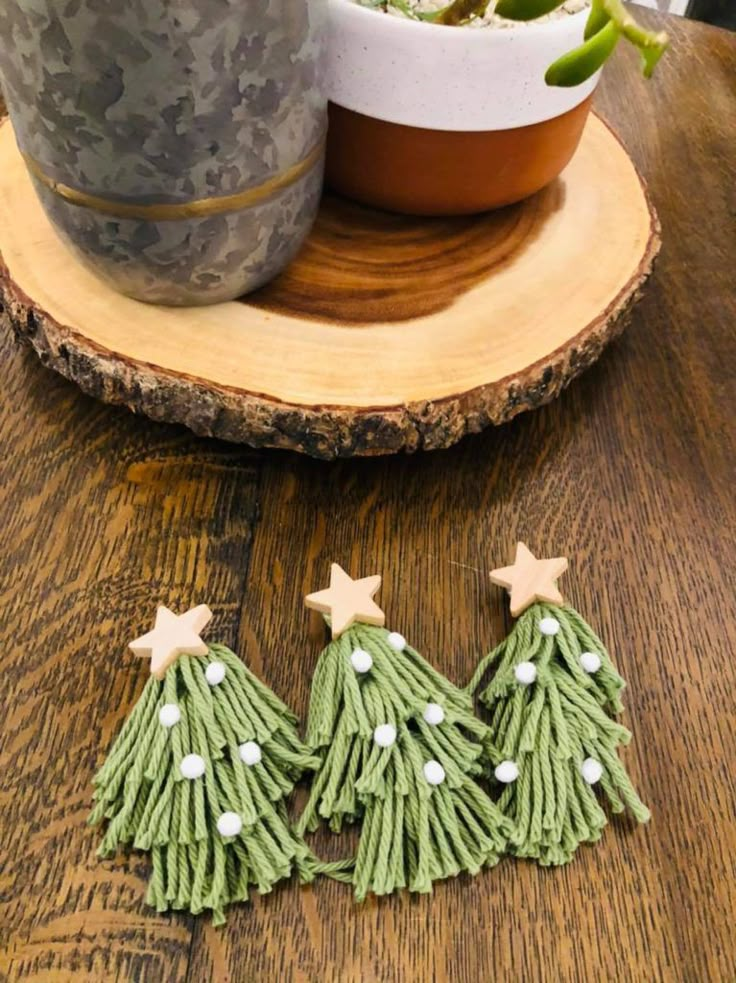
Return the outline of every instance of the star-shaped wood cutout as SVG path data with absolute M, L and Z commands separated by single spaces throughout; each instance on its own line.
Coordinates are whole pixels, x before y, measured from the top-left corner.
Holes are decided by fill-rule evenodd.
M 373 599 L 381 585 L 381 576 L 377 575 L 354 580 L 337 564 L 332 563 L 329 588 L 307 595 L 304 601 L 307 607 L 330 616 L 332 637 L 337 638 L 356 622 L 380 626 L 384 626 L 386 616 Z
M 151 659 L 150 671 L 157 679 L 162 680 L 170 666 L 183 654 L 202 656 L 207 654 L 208 649 L 206 644 L 200 637 L 200 633 L 213 616 L 207 605 L 199 605 L 178 616 L 164 606 L 160 606 L 157 610 L 154 629 L 130 643 L 129 647 L 137 656 Z
M 493 570 L 490 575 L 492 582 L 510 590 L 510 612 L 515 618 L 534 603 L 540 601 L 558 605 L 563 604 L 563 598 L 555 582 L 567 570 L 568 562 L 564 557 L 545 559 L 537 559 L 523 543 L 519 542 L 516 548 L 516 557 L 513 565 Z

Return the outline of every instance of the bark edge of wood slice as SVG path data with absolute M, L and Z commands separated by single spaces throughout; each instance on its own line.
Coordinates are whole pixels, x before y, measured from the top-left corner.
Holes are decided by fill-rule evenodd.
M 90 274 L 57 237 L 38 202 L 7 122 L 0 125 L 0 318 L 34 348 L 43 363 L 78 384 L 87 394 L 159 420 L 184 424 L 197 433 L 260 447 L 290 448 L 323 459 L 448 447 L 464 436 L 548 402 L 600 355 L 606 344 L 624 328 L 625 315 L 650 272 L 660 244 L 658 220 L 637 170 L 611 129 L 592 115 L 575 158 L 558 181 L 530 200 L 502 211 L 468 218 L 427 220 L 376 212 L 326 195 L 315 229 L 295 263 L 275 283 L 239 302 L 192 309 L 150 307 L 122 296 Z

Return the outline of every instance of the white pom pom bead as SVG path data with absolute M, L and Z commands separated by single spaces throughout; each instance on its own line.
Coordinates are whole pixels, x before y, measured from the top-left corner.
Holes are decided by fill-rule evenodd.
M 222 662 L 214 661 L 209 663 L 205 671 L 205 676 L 207 681 L 210 686 L 215 686 L 221 683 L 225 677 L 226 671 L 225 665 Z
M 163 727 L 170 728 L 176 725 L 181 720 L 181 713 L 179 707 L 175 704 L 169 703 L 163 705 L 159 712 L 159 722 Z
M 219 833 L 224 837 L 231 837 L 236 836 L 242 831 L 242 821 L 240 816 L 236 813 L 227 811 L 221 814 L 217 820 L 217 828 Z
M 374 740 L 377 745 L 383 748 L 387 748 L 391 746 L 395 743 L 397 735 L 396 729 L 393 725 L 386 723 L 376 727 L 374 731 Z
M 387 641 L 390 647 L 396 651 L 403 651 L 406 646 L 406 639 L 400 633 L 392 632 L 387 635 Z
M 426 780 L 430 785 L 437 786 L 441 784 L 445 779 L 445 771 L 441 764 L 435 760 L 430 760 L 423 765 L 423 773 Z
M 511 783 L 517 780 L 519 776 L 519 769 L 517 764 L 513 761 L 509 760 L 504 760 L 494 769 L 494 774 L 497 780 L 505 784 Z
M 560 624 L 558 620 L 552 617 L 545 617 L 540 620 L 539 625 L 539 629 L 541 633 L 547 636 L 554 636 L 560 631 Z
M 366 651 L 361 649 L 357 649 L 352 652 L 350 658 L 351 664 L 356 672 L 361 673 L 367 673 L 372 668 L 373 662 L 371 655 Z
M 182 776 L 190 780 L 196 779 L 202 776 L 205 771 L 205 761 L 200 755 L 194 754 L 188 754 L 181 760 L 180 769 Z
M 581 774 L 585 781 L 590 785 L 594 785 L 599 781 L 603 774 L 603 767 L 599 761 L 591 757 L 587 757 L 583 762 L 581 766 Z
M 602 662 L 600 655 L 594 652 L 583 652 L 580 657 L 580 663 L 583 669 L 587 673 L 592 674 L 596 672 L 600 669 Z
M 531 661 L 523 661 L 516 666 L 514 672 L 516 680 L 521 684 L 527 686 L 532 684 L 536 680 L 537 672 L 536 666 Z
M 443 709 L 438 703 L 428 703 L 423 712 L 423 718 L 425 722 L 433 726 L 441 724 L 445 718 L 445 714 Z
M 252 740 L 239 745 L 239 758 L 247 765 L 252 766 L 258 764 L 262 759 L 262 753 L 260 745 Z

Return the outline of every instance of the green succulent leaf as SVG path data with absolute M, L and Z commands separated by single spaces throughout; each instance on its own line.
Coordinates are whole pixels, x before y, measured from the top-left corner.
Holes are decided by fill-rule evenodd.
M 641 53 L 643 74 L 648 78 L 652 75 L 654 69 L 669 44 L 668 36 L 663 32 L 651 32 L 641 27 L 623 6 L 620 0 L 603 0 L 612 19 L 617 23 L 621 32 L 627 40 L 637 47 Z
M 610 18 L 603 5 L 602 0 L 592 0 L 590 12 L 586 24 L 584 32 L 584 40 L 587 40 L 599 32 L 609 22 Z
M 548 84 L 560 86 L 575 86 L 586 80 L 600 68 L 611 54 L 618 40 L 622 36 L 639 49 L 642 61 L 642 70 L 645 77 L 649 78 L 668 45 L 668 36 L 663 32 L 651 32 L 642 27 L 634 18 L 621 0 L 594 0 L 585 30 L 585 40 L 583 44 L 554 62 L 547 71 L 545 78 Z
M 651 77 L 656 66 L 668 46 L 668 39 L 664 34 L 661 41 L 640 48 L 642 63 L 642 70 L 643 74 L 647 79 Z
M 495 11 L 498 15 L 511 20 L 524 21 L 532 20 L 548 14 L 560 6 L 563 0 L 498 0 Z
M 582 83 L 598 71 L 612 53 L 620 37 L 620 31 L 614 22 L 610 21 L 598 32 L 578 47 L 557 59 L 547 70 L 545 77 L 547 84 L 554 86 L 573 87 Z

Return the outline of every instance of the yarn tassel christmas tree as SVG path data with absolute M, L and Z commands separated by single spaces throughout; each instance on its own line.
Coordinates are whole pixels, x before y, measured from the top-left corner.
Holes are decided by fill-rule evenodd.
M 354 581 L 337 564 L 332 565 L 330 588 L 308 596 L 306 605 L 328 615 L 333 639 L 319 658 L 313 681 L 306 742 L 323 758 L 297 829 L 314 831 L 322 818 L 339 833 L 344 822 L 363 822 L 352 878 L 356 899 L 363 900 L 369 892 L 382 896 L 404 887 L 417 892 L 430 892 L 433 881 L 466 872 L 473 874 L 497 861 L 506 844 L 506 821 L 473 778 L 481 773 L 489 731 L 473 714 L 472 700 L 424 661 L 402 636 L 384 629 L 384 615 L 373 599 L 382 579 L 377 576 Z
M 609 717 L 622 711 L 620 696 L 624 683 L 613 666 L 600 640 L 577 612 L 565 605 L 555 582 L 568 566 L 565 558 L 537 560 L 523 544 L 519 542 L 514 565 L 491 572 L 492 581 L 510 590 L 512 615 L 520 617 L 509 637 L 483 660 L 466 690 L 473 694 L 490 665 L 497 666 L 493 679 L 479 698 L 492 712 L 490 728 L 493 744 L 499 749 L 492 758 L 496 778 L 504 787 L 497 805 L 512 824 L 508 850 L 517 856 L 532 858 L 546 866 L 568 863 L 581 843 L 597 841 L 607 821 L 593 788 L 599 786 L 614 813 L 628 808 L 638 822 L 646 822 L 651 814 L 639 798 L 617 754 L 618 746 L 630 742 L 630 731 Z
M 159 607 L 154 630 L 131 644 L 134 653 L 151 659 L 151 678 L 94 780 L 96 804 L 88 822 L 93 825 L 107 819 L 107 828 L 98 854 L 108 857 L 123 843 L 152 853 L 152 873 L 146 900 L 158 910 L 185 909 L 195 914 L 211 908 L 214 924 L 222 924 L 229 902 L 247 900 L 252 885 L 263 894 L 295 868 L 303 880 L 311 880 L 317 867 L 308 848 L 290 827 L 284 800 L 303 771 L 320 765 L 296 736 L 296 719 L 285 705 L 224 645 L 205 644 L 199 636 L 212 614 L 203 604 L 179 616 Z

